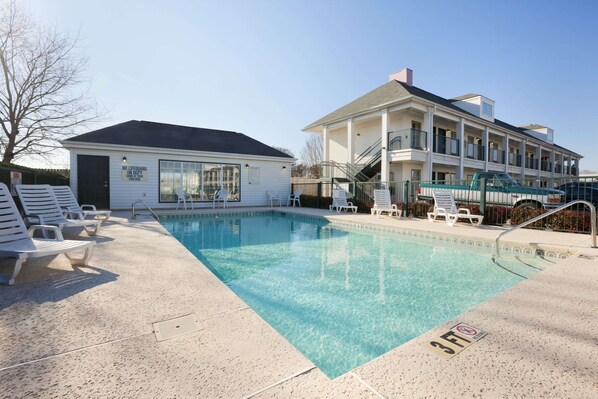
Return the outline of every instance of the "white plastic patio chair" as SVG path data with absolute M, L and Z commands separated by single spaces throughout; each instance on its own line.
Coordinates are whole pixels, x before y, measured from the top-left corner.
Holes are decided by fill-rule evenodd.
M 216 202 L 222 201 L 223 203 L 223 208 L 226 208 L 227 205 L 227 201 L 229 193 L 228 190 L 223 188 L 215 192 L 213 200 L 213 208 L 215 208 Z
M 103 221 L 107 221 L 111 214 L 111 210 L 97 210 L 95 206 L 87 204 L 79 205 L 70 187 L 68 186 L 52 186 L 52 189 L 57 200 L 61 208 L 66 211 L 82 212 L 85 219 L 88 216 L 97 217 L 98 219 L 103 216 Z
M 378 189 L 374 191 L 374 200 L 375 202 L 373 208 L 371 209 L 372 215 L 376 215 L 378 218 L 384 212 L 391 216 L 395 215 L 399 217 L 401 216 L 401 211 L 396 204 L 392 204 L 391 199 L 390 191 L 387 189 Z
M 15 280 L 21 269 L 22 265 L 28 258 L 32 258 L 64 254 L 74 266 L 87 265 L 93 253 L 95 242 L 91 241 L 64 240 L 59 227 L 44 225 L 33 225 L 27 230 L 9 190 L 5 184 L 0 183 L 0 257 L 16 258 L 12 276 L 1 276 L 0 282 L 13 286 Z M 41 239 L 33 238 L 33 234 L 37 229 L 41 231 L 54 233 L 54 239 L 47 238 Z M 85 250 L 82 258 L 74 258 L 68 253 Z
M 301 207 L 300 198 L 302 192 L 299 189 L 292 194 L 290 194 L 287 200 L 287 208 L 292 202 L 292 205 L 294 208 L 296 203 L 298 207 Z
M 61 228 L 83 227 L 90 236 L 97 234 L 100 230 L 101 220 L 95 220 L 85 219 L 83 213 L 78 211 L 63 211 L 58 202 L 50 185 L 16 185 L 15 188 L 19 197 L 26 219 L 32 224 L 52 225 Z M 47 233 L 43 229 L 44 237 L 47 237 Z M 68 218 L 73 215 L 74 219 Z
M 191 208 L 192 209 L 194 209 L 193 199 L 191 194 L 186 194 L 184 190 L 185 189 L 180 188 L 176 190 L 175 191 L 175 192 L 177 196 L 177 204 L 176 209 L 178 210 L 181 203 L 183 203 L 183 206 L 186 211 L 187 208 L 187 202 L 190 202 Z
M 280 195 L 280 194 L 277 193 L 272 191 L 267 191 L 267 195 L 270 203 L 270 207 L 274 207 L 274 203 L 278 202 L 278 206 L 282 206 L 282 199 Z
M 470 210 L 465 208 L 458 208 L 455 202 L 451 191 L 447 190 L 433 190 L 434 206 L 433 212 L 427 212 L 428 222 L 433 222 L 440 216 L 445 218 L 447 225 L 452 227 L 459 219 L 468 219 L 472 225 L 479 226 L 483 220 L 483 216 L 471 214 Z
M 330 211 L 336 210 L 339 214 L 343 210 L 347 211 L 351 210 L 356 214 L 358 206 L 353 205 L 353 203 L 347 201 L 347 194 L 345 190 L 341 189 L 334 189 L 332 192 L 332 205 L 329 206 Z

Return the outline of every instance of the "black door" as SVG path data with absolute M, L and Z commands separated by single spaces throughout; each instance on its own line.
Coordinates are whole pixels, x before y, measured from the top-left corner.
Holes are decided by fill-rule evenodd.
M 109 156 L 99 156 L 77 155 L 77 174 L 78 200 L 80 204 L 89 204 L 94 205 L 99 209 L 109 209 L 110 200 L 109 197 Z

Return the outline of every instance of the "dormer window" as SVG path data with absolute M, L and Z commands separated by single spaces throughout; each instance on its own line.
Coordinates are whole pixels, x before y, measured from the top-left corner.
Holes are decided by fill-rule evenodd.
M 493 117 L 493 109 L 492 104 L 486 102 L 482 102 L 482 113 L 483 115 L 488 117 L 491 118 Z

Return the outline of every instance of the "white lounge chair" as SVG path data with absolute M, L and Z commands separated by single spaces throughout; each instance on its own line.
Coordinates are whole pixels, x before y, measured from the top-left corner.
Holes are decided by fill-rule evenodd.
M 184 190 L 185 189 L 180 188 L 175 191 L 177 198 L 177 204 L 176 209 L 178 210 L 181 203 L 183 203 L 183 206 L 186 211 L 187 207 L 187 202 L 190 202 L 191 208 L 192 209 L 194 209 L 193 199 L 191 194 L 186 194 Z
M 273 207 L 275 202 L 278 202 L 278 206 L 282 206 L 282 199 L 280 195 L 280 194 L 277 193 L 272 191 L 267 191 L 267 195 L 270 203 L 270 207 Z
M 292 194 L 290 194 L 287 200 L 287 208 L 292 202 L 292 205 L 294 208 L 296 203 L 298 207 L 301 207 L 300 198 L 300 197 L 302 193 L 299 189 Z
M 64 253 L 73 266 L 87 265 L 92 255 L 95 243 L 91 241 L 84 241 L 64 240 L 60 229 L 54 226 L 40 225 L 34 225 L 27 229 L 12 198 L 10 191 L 5 184 L 0 183 L 0 257 L 16 258 L 13 275 L 0 278 L 1 282 L 12 286 L 22 266 L 28 258 L 32 258 L 56 255 Z M 54 239 L 46 238 L 42 239 L 32 238 L 33 233 L 37 230 L 48 232 L 54 232 Z M 71 251 L 85 251 L 83 258 L 75 258 L 69 255 Z
M 379 189 L 374 191 L 374 198 L 375 202 L 373 207 L 371 211 L 373 216 L 375 213 L 378 218 L 383 212 L 387 213 L 391 216 L 395 215 L 401 217 L 401 211 L 396 204 L 392 204 L 391 199 L 390 191 L 387 189 Z
M 90 236 L 98 233 L 101 225 L 101 220 L 86 220 L 81 212 L 75 211 L 63 211 L 58 202 L 50 185 L 16 185 L 15 188 L 19 197 L 26 219 L 32 224 L 52 225 L 61 228 L 83 227 Z M 48 237 L 44 229 L 44 237 Z M 74 215 L 75 219 L 67 218 Z
M 69 186 L 52 186 L 52 189 L 57 200 L 61 208 L 66 211 L 82 212 L 85 219 L 88 216 L 96 217 L 99 219 L 103 216 L 103 221 L 107 221 L 111 214 L 111 210 L 97 210 L 95 205 L 82 204 L 80 206 Z
M 356 214 L 358 206 L 353 205 L 353 203 L 347 201 L 347 194 L 345 190 L 341 189 L 333 189 L 332 192 L 332 205 L 329 206 L 330 211 L 336 210 L 339 214 L 343 210 L 347 211 L 351 210 Z
M 223 203 L 223 208 L 226 208 L 227 205 L 227 201 L 229 193 L 228 190 L 223 188 L 215 192 L 213 200 L 213 208 L 215 208 L 216 202 L 222 201 Z
M 455 202 L 451 191 L 447 190 L 435 190 L 432 192 L 434 200 L 434 207 L 433 212 L 428 212 L 427 214 L 429 222 L 434 222 L 437 217 L 441 216 L 445 218 L 447 225 L 452 227 L 459 219 L 468 219 L 471 224 L 475 224 L 477 226 L 481 225 L 484 216 L 471 214 L 470 210 L 465 208 L 458 208 Z

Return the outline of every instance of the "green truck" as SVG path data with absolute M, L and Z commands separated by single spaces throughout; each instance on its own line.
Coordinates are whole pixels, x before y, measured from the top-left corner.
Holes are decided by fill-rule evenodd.
M 474 176 L 470 184 L 466 185 L 462 184 L 452 184 L 452 182 L 423 182 L 419 185 L 418 192 L 418 199 L 429 200 L 433 199 L 432 192 L 435 190 L 448 190 L 452 191 L 455 201 L 459 203 L 480 202 L 480 185 L 481 179 L 486 179 L 486 204 L 491 205 L 497 205 L 514 207 L 545 208 L 547 209 L 554 208 L 563 204 L 565 199 L 565 193 L 559 190 L 546 188 L 540 188 L 523 186 L 516 180 L 507 174 L 498 172 L 478 172 Z

